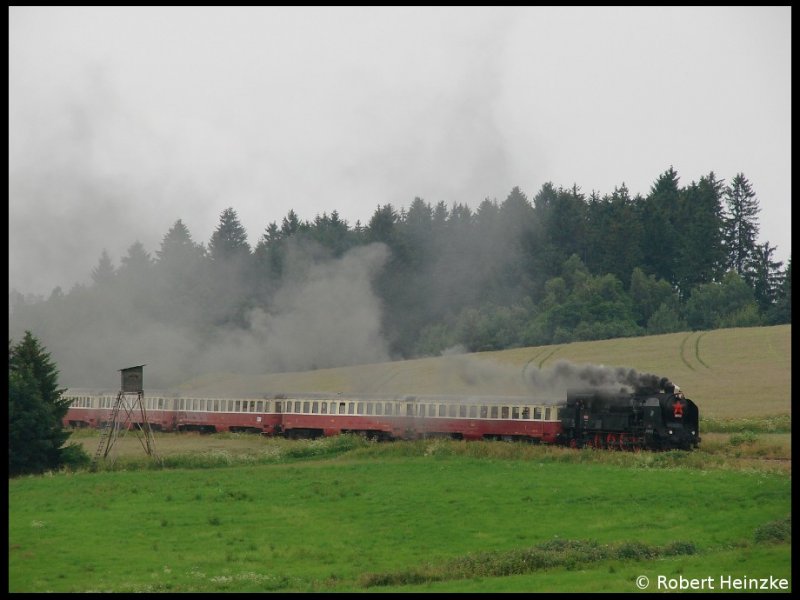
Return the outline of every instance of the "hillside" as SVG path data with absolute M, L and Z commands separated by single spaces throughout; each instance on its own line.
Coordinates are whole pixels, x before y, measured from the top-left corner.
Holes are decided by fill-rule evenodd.
M 545 373 L 561 359 L 580 366 L 588 364 L 632 368 L 640 372 L 665 376 L 681 386 L 685 393 L 697 403 L 706 418 L 734 418 L 791 414 L 791 325 L 768 327 L 740 328 L 585 342 L 372 364 L 304 372 L 267 374 L 263 375 L 211 374 L 193 379 L 180 386 L 181 392 L 231 395 L 322 391 L 399 394 L 529 395 L 531 390 L 525 383 L 532 369 L 541 369 Z

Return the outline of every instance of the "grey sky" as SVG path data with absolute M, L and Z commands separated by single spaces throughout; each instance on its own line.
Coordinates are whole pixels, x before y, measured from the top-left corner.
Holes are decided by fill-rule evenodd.
M 47 295 L 57 284 L 67 290 L 76 282 L 86 282 L 104 247 L 116 263 L 138 239 L 152 255 L 173 223 L 181 217 L 197 242 L 207 243 L 225 207 L 236 209 L 253 247 L 270 222 L 279 221 L 293 208 L 303 220 L 336 210 L 351 224 L 368 222 L 378 203 L 408 207 L 416 195 L 429 202 L 465 203 L 474 208 L 486 197 L 502 200 L 517 185 L 532 199 L 545 182 L 608 193 L 624 182 L 632 193 L 646 194 L 657 177 L 672 165 L 685 186 L 711 171 L 727 182 L 742 171 L 752 183 L 761 206 L 759 239 L 778 246 L 777 259 L 790 256 L 791 7 L 496 8 L 442 7 L 314 8 L 12 7 L 10 11 L 10 201 L 9 212 L 10 288 Z

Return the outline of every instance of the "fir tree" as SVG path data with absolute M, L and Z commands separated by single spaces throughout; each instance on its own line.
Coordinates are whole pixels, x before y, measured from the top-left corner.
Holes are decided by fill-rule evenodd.
M 50 356 L 30 331 L 26 331 L 23 339 L 13 347 L 10 341 L 9 376 L 9 471 L 11 475 L 42 472 L 46 470 L 58 468 L 63 462 L 64 445 L 70 434 L 63 429 L 62 422 L 70 404 L 60 397 L 65 390 L 58 387 L 58 371 Z
M 735 177 L 726 191 L 726 211 L 724 223 L 728 266 L 740 275 L 744 276 L 748 265 L 754 256 L 756 249 L 756 241 L 759 232 L 758 215 L 760 208 L 750 183 L 743 174 L 739 173 Z

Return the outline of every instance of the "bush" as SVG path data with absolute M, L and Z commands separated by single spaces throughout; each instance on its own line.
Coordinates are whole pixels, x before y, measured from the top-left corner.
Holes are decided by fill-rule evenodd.
M 77 470 L 90 467 L 91 461 L 91 457 L 86 453 L 81 444 L 76 443 L 72 443 L 63 448 L 61 456 L 63 465 L 70 470 Z
M 766 523 L 756 528 L 754 535 L 755 541 L 759 543 L 774 543 L 791 542 L 791 516 Z

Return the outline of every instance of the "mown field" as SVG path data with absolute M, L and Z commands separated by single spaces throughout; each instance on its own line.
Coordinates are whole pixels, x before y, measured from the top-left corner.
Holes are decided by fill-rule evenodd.
M 180 386 L 184 392 L 238 394 L 245 393 L 323 391 L 402 394 L 454 394 L 527 395 L 531 393 L 524 383 L 529 369 L 546 369 L 562 359 L 579 365 L 589 364 L 631 368 L 641 372 L 666 376 L 681 387 L 700 407 L 701 417 L 717 420 L 787 416 L 791 415 L 791 325 L 768 327 L 738 328 L 597 341 L 400 361 L 297 373 L 254 375 L 218 373 L 196 378 Z
M 790 327 L 769 327 L 615 340 L 291 374 L 250 377 L 218 376 L 187 382 L 186 390 L 214 387 L 307 391 L 329 390 L 393 393 L 522 393 L 524 369 L 546 366 L 558 358 L 634 368 L 671 377 L 700 405 L 702 442 L 697 452 L 619 452 L 567 449 L 516 443 L 437 440 L 373 443 L 354 436 L 293 441 L 242 434 L 155 434 L 157 460 L 148 459 L 132 435 L 117 442 L 113 461 L 95 472 L 59 473 L 9 479 L 9 591 L 236 592 L 636 592 L 642 576 L 648 577 L 647 591 L 658 591 L 657 579 L 711 578 L 718 590 L 721 578 L 786 578 L 791 589 L 791 480 Z M 92 454 L 98 443 L 97 432 L 79 431 L 72 436 Z

